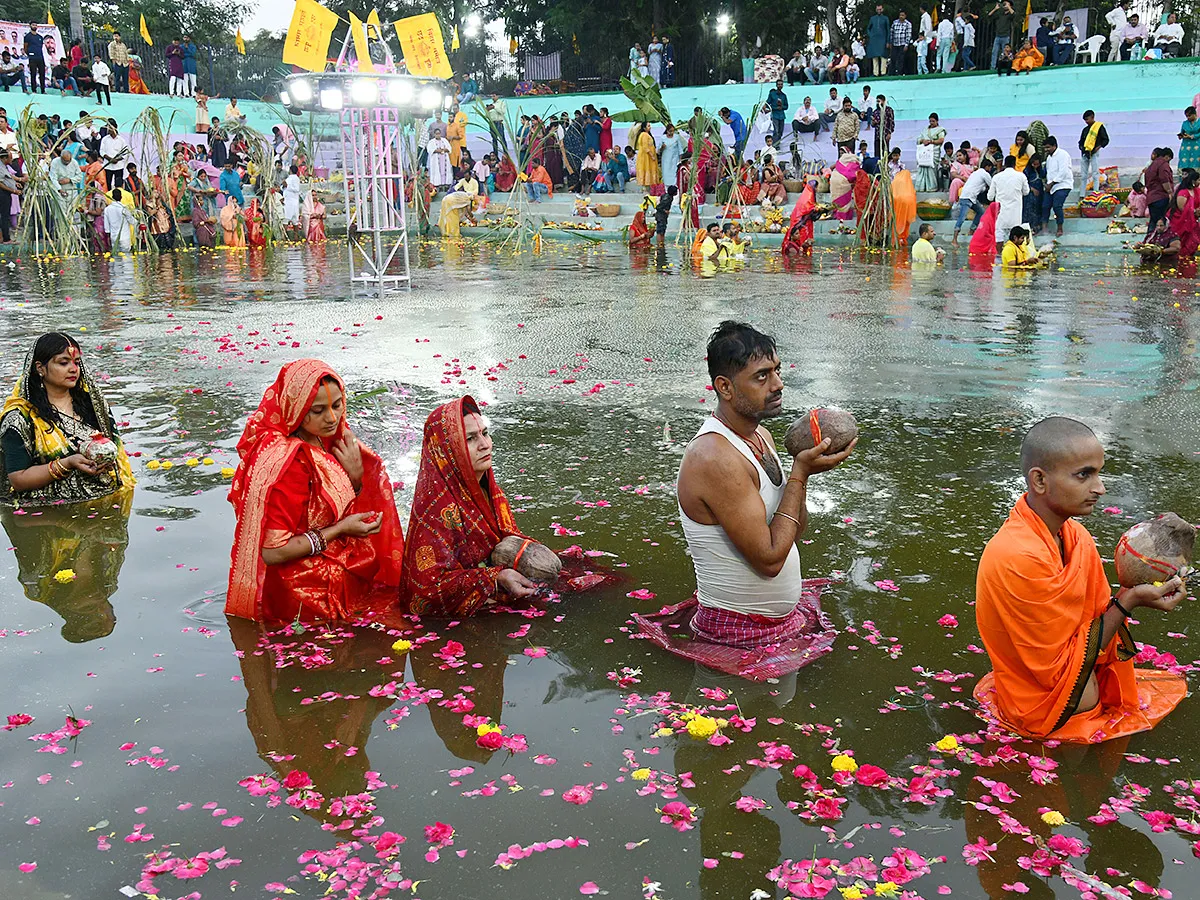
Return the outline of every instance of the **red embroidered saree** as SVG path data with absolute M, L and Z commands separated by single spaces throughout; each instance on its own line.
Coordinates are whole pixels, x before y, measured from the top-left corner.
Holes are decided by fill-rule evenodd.
M 401 588 L 401 604 L 409 613 L 456 617 L 473 615 L 497 592 L 496 579 L 503 567 L 488 565 L 488 559 L 496 544 L 506 535 L 519 534 L 510 506 L 490 469 L 483 480 L 474 476 L 466 443 L 464 415 L 480 412 L 470 395 L 435 408 L 425 423 L 421 460 L 410 521 Z
M 363 445 L 363 485 L 357 496 L 348 475 L 334 456 L 292 436 L 312 405 L 323 378 L 333 377 L 345 395 L 344 383 L 330 367 L 319 360 L 305 359 L 286 364 L 248 422 L 237 447 L 241 461 L 228 495 L 237 515 L 226 613 L 260 621 L 285 621 L 298 615 L 305 620 L 352 619 L 376 609 L 388 609 L 395 605 L 403 555 L 403 536 L 390 482 L 379 457 Z M 332 525 L 350 513 L 374 511 L 383 515 L 382 529 L 366 538 L 335 538 L 322 553 L 269 567 L 262 560 L 262 549 L 283 547 L 295 534 Z M 334 439 L 339 439 L 345 424 L 344 418 Z

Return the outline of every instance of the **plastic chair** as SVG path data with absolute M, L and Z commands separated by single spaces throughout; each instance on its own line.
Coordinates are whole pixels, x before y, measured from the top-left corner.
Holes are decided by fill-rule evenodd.
M 1107 37 L 1103 35 L 1093 35 L 1086 40 L 1076 46 L 1073 62 L 1078 63 L 1085 61 L 1080 58 L 1087 56 L 1086 62 L 1096 62 L 1100 49 L 1107 40 Z

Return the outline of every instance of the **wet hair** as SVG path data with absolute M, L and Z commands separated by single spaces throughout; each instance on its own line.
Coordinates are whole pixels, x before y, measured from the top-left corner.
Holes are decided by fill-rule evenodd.
M 1068 455 L 1080 441 L 1097 440 L 1093 431 L 1083 423 L 1066 417 L 1049 417 L 1035 424 L 1027 433 L 1022 442 L 1020 453 L 1021 472 L 1028 478 L 1029 472 L 1034 468 L 1050 469 L 1062 458 Z
M 80 349 L 79 344 L 69 335 L 59 332 L 49 332 L 41 335 L 35 343 L 29 370 L 26 374 L 28 398 L 40 417 L 48 423 L 61 425 L 59 410 L 49 401 L 42 376 L 37 371 L 37 364 L 48 365 L 51 360 L 69 348 Z M 90 426 L 98 430 L 100 426 L 89 394 L 85 388 L 81 369 L 81 377 L 70 391 L 72 406 L 76 415 Z
M 934 229 L 932 225 L 928 223 L 922 223 L 919 229 L 919 236 L 924 238 L 927 233 L 932 234 L 934 233 Z
M 776 344 L 773 338 L 760 332 L 747 323 L 726 320 L 720 323 L 710 337 L 707 346 L 707 361 L 710 380 L 715 383 L 716 377 L 723 376 L 731 379 L 755 358 L 768 358 L 776 353 Z
M 1028 232 L 1023 227 L 1018 225 L 1011 228 L 1009 235 L 1009 240 L 1015 241 L 1017 238 L 1028 237 Z

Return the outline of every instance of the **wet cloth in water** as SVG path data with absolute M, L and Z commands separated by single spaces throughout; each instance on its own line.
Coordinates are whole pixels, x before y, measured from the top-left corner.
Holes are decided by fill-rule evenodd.
M 633 618 L 642 633 L 656 644 L 677 656 L 695 661 L 724 673 L 756 681 L 782 677 L 814 662 L 832 649 L 837 632 L 820 606 L 820 594 L 829 583 L 827 579 L 809 579 L 804 582 L 799 602 L 789 615 L 776 619 L 738 614 L 727 610 L 701 606 L 695 597 L 652 614 L 634 614 Z

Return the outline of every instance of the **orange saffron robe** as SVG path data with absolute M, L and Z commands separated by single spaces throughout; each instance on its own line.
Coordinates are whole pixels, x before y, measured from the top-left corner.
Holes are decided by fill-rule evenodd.
M 1110 586 L 1093 538 L 1083 525 L 1071 518 L 1062 526 L 1063 554 L 1050 530 L 1022 496 L 981 556 L 977 574 L 976 615 L 978 628 L 994 669 L 975 686 L 975 698 L 1012 731 L 1028 737 L 1092 743 L 1150 730 L 1178 704 L 1188 690 L 1183 676 L 1155 670 L 1135 670 L 1131 659 L 1138 652 L 1124 623 L 1105 649 L 1099 648 L 1101 619 L 1110 604 Z M 1072 715 L 1094 670 L 1099 688 L 1099 703 L 1094 709 Z

